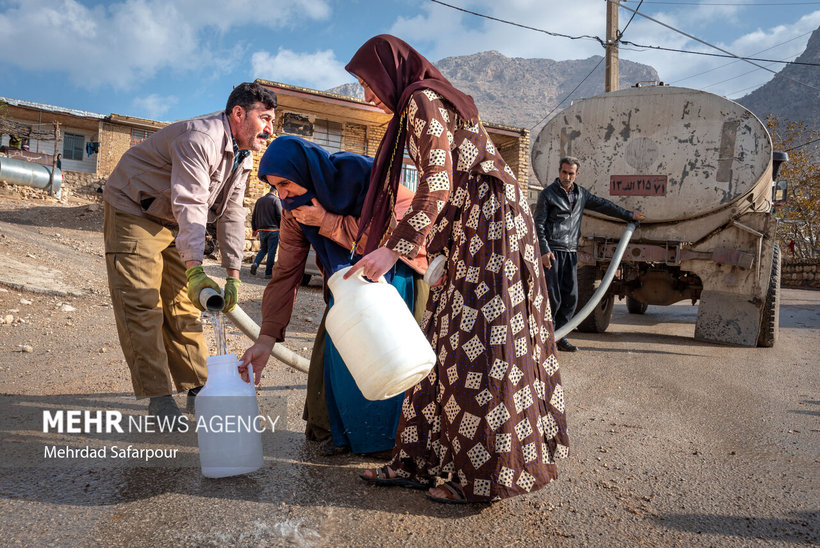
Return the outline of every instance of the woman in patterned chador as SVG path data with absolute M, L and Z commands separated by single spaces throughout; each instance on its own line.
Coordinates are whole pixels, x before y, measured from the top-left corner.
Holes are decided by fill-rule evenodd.
M 568 455 L 565 413 L 548 298 L 532 217 L 524 194 L 481 123 L 472 98 L 454 88 L 432 64 L 406 43 L 391 35 L 379 35 L 362 45 L 346 68 L 362 83 L 366 98 L 393 116 L 378 150 L 359 226 L 360 234 L 370 228 L 364 257 L 353 267 L 375 280 L 401 257 L 413 257 L 426 241 L 428 258 L 444 257 L 444 273 L 434 282 L 422 326 L 439 359 L 428 377 L 406 392 L 391 462 L 377 470 L 368 470 L 360 477 L 376 484 L 430 489 L 427 496 L 439 502 L 488 502 L 534 491 L 557 477 L 555 459 Z M 419 173 L 419 186 L 410 209 L 381 247 L 377 234 L 385 234 L 400 177 L 405 146 Z M 435 488 L 436 479 L 452 478 Z

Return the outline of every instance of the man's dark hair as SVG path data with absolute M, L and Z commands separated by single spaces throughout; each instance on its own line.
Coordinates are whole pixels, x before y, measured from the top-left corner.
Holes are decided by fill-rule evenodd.
M 263 104 L 266 109 L 272 109 L 277 107 L 277 95 L 272 91 L 257 83 L 253 83 L 245 82 L 235 87 L 229 96 L 225 110 L 226 115 L 230 115 L 234 106 L 240 106 L 247 111 L 252 109 L 258 102 Z
M 580 170 L 580 161 L 576 157 L 568 156 L 560 159 L 559 166 L 559 171 L 564 164 L 575 165 Z

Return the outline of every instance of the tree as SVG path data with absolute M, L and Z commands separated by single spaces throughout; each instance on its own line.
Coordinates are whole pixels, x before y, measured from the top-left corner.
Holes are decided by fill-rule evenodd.
M 788 182 L 787 202 L 777 207 L 775 213 L 779 220 L 777 237 L 785 257 L 807 258 L 816 257 L 820 248 L 820 164 L 820 132 L 811 129 L 802 121 L 795 122 L 770 116 L 766 120 L 773 142 L 774 150 L 787 152 L 790 160 L 781 166 L 777 179 Z

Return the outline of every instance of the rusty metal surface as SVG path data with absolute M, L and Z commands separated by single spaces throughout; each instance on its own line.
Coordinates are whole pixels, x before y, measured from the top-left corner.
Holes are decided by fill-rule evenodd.
M 671 87 L 631 88 L 583 100 L 564 110 L 546 124 L 533 144 L 532 167 L 542 184 L 550 184 L 558 174 L 560 157 L 575 156 L 582 162 L 577 181 L 594 193 L 628 209 L 639 209 L 647 215 L 647 222 L 666 222 L 697 217 L 726 207 L 770 184 L 772 144 L 766 128 L 753 114 L 740 105 L 717 95 L 691 89 Z M 658 183 L 666 177 L 665 188 Z

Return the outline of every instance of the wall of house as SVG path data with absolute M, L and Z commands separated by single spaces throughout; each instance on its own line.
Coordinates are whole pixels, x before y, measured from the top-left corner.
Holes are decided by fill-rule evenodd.
M 100 149 L 98 163 L 98 174 L 102 177 L 108 177 L 116 166 L 120 159 L 131 146 L 131 128 L 117 124 L 113 124 L 108 122 L 101 123 L 100 138 Z

